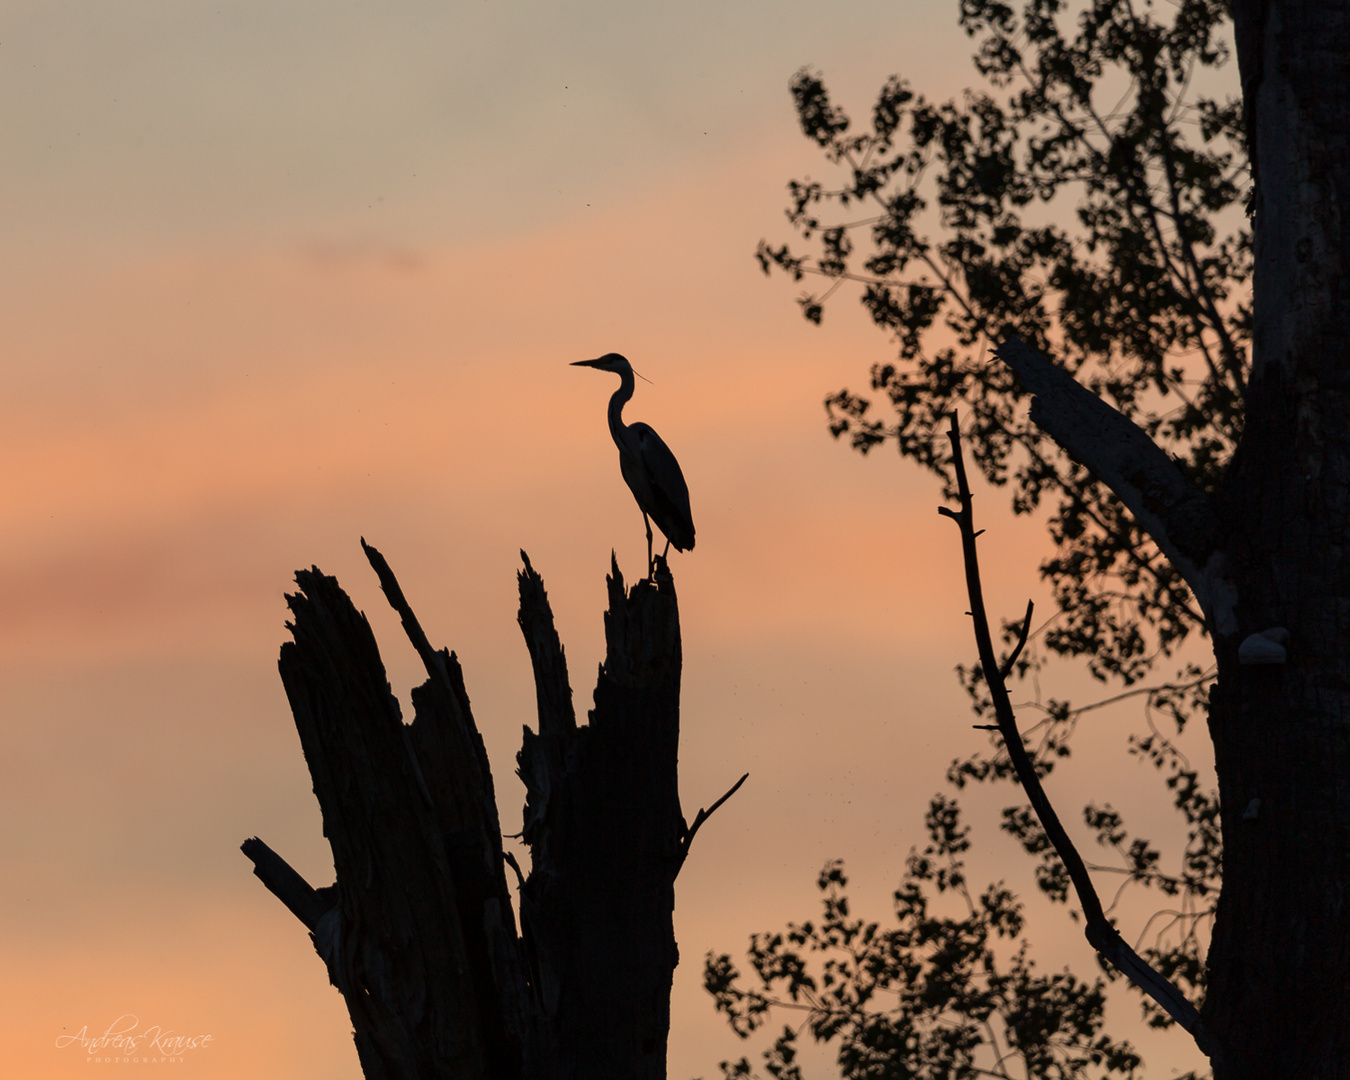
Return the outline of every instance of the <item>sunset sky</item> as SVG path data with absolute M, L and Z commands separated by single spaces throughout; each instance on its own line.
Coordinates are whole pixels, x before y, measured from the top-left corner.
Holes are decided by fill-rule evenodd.
M 362 535 L 386 555 L 434 644 L 456 649 L 492 761 L 505 830 L 518 829 L 523 790 L 512 773 L 522 723 L 534 723 L 530 664 L 514 618 L 520 548 L 545 578 L 582 712 L 594 685 L 611 548 L 629 580 L 643 572 L 646 540 L 603 419 L 615 378 L 567 364 L 617 349 L 645 375 L 626 417 L 650 422 L 678 454 L 691 491 L 699 547 L 672 559 L 684 627 L 681 793 L 688 817 L 749 770 L 750 781 L 703 829 L 678 882 L 671 1077 L 716 1076 L 718 1060 L 758 1050 L 731 1036 L 700 987 L 705 951 L 743 952 L 748 934 L 816 914 L 815 876 L 827 858 L 845 857 L 863 912 L 881 918 L 948 761 L 982 745 L 951 669 L 972 654 L 955 529 L 938 515 L 939 485 L 886 447 L 864 460 L 828 437 L 821 400 L 892 354 L 851 297 L 839 296 L 818 329 L 799 318 L 792 282 L 762 276 L 752 257 L 758 238 L 789 239 L 782 210 L 787 179 L 828 168 L 794 122 L 787 80 L 808 63 L 861 119 L 887 76 L 900 72 L 932 97 L 957 95 L 973 74 L 954 5 L 912 0 L 642 3 L 60 2 L 0 2 L 0 229 L 0 857 L 0 1074 L 37 1078 L 105 1075 L 60 1036 L 102 1030 L 124 1015 L 213 1041 L 175 1067 L 178 1078 L 356 1080 L 360 1073 L 344 1006 L 298 922 L 254 879 L 238 844 L 257 834 L 318 886 L 331 882 L 332 864 L 275 664 L 294 570 L 314 564 L 336 577 L 370 618 L 404 710 L 421 670 L 359 549 Z M 1130 715 L 1097 715 L 1074 762 L 1054 776 L 1069 818 L 1092 792 L 1165 824 L 1155 777 L 1121 753 Z M 990 609 L 1009 616 L 1045 594 L 1035 574 L 1043 532 L 981 488 Z M 1031 889 L 1030 866 L 994 825 L 1003 792 L 970 799 L 977 830 L 971 877 Z M 1093 973 L 1087 947 L 1058 910 L 1033 929 L 1043 963 Z M 1159 1035 L 1156 1077 L 1192 1066 L 1183 1037 Z

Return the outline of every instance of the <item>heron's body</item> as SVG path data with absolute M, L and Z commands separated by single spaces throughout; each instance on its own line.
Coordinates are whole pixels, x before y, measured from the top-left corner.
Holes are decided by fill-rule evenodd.
M 676 458 L 658 434 L 646 423 L 625 424 L 622 418 L 623 406 L 634 396 L 635 380 L 631 364 L 619 354 L 611 353 L 594 360 L 577 362 L 574 366 L 587 366 L 619 374 L 622 384 L 609 400 L 608 417 L 611 434 L 619 450 L 621 472 L 644 515 L 649 549 L 649 572 L 652 567 L 652 544 L 651 521 L 655 523 L 668 540 L 667 549 L 672 545 L 679 551 L 691 551 L 695 542 L 695 530 L 691 515 L 688 489 Z

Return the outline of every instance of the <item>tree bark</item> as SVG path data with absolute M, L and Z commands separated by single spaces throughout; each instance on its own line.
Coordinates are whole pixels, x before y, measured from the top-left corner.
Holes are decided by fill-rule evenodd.
M 1221 499 L 1229 569 L 1236 590 L 1237 633 L 1214 640 L 1219 671 L 1210 713 L 1223 812 L 1224 875 L 1211 952 L 1206 1022 L 1224 1051 L 1216 1078 L 1350 1077 L 1350 653 L 1350 364 L 1350 278 L 1350 15 L 1340 2 L 1247 2 L 1233 4 L 1255 181 L 1254 347 L 1245 426 Z M 1247 635 L 1276 627 L 1288 628 L 1287 662 L 1260 666 L 1239 664 L 1237 648 Z
M 676 597 L 669 573 L 638 583 L 626 599 L 616 562 L 608 579 L 609 609 L 605 617 L 606 659 L 600 670 L 588 727 L 576 726 L 566 685 L 566 669 L 542 583 L 527 562 L 520 576 L 520 621 L 534 664 L 539 710 L 539 733 L 526 730 L 517 764 L 528 793 L 523 836 L 531 850 L 532 870 L 522 889 L 521 914 L 527 941 L 532 942 L 543 1013 L 558 1037 L 562 1077 L 664 1077 L 671 983 L 678 956 L 673 930 L 674 880 L 683 859 L 684 820 L 680 811 L 676 776 L 681 652 Z
M 607 649 L 588 726 L 576 724 L 564 657 L 541 580 L 525 558 L 519 618 L 534 667 L 540 730 L 526 729 L 518 761 L 527 792 L 523 834 L 533 867 L 521 884 L 521 933 L 517 933 L 504 867 L 516 862 L 503 848 L 490 769 L 454 653 L 432 649 L 382 555 L 365 549 L 427 670 L 428 680 L 412 692 L 415 719 L 404 725 L 369 625 L 332 578 L 313 569 L 296 573 L 300 591 L 289 597 L 294 641 L 283 645 L 279 665 L 333 853 L 337 883 L 317 891 L 256 837 L 242 846 L 261 880 L 303 922 L 349 1009 L 361 1066 L 368 1080 L 430 1080 L 434 1077 L 559 1080 L 587 1077 L 664 1078 L 670 990 L 678 955 L 673 932 L 673 884 L 693 836 L 680 813 L 676 775 L 681 658 L 678 610 L 672 577 L 662 561 L 655 578 L 626 591 L 616 565 L 608 581 Z
M 1047 358 L 1011 341 L 997 351 L 1037 397 L 1032 416 L 1057 442 L 1115 491 L 1195 590 L 1204 608 L 1218 666 L 1208 714 L 1220 791 L 1224 853 L 1223 880 L 1208 963 L 1208 993 L 1202 1011 L 1216 1080 L 1350 1079 L 1350 620 L 1350 273 L 1350 15 L 1340 0 L 1235 0 L 1233 9 L 1255 186 L 1254 339 L 1244 432 L 1220 490 L 1212 498 L 1187 489 L 1160 451 L 1145 449 L 1128 421 L 1102 402 L 1090 403 Z

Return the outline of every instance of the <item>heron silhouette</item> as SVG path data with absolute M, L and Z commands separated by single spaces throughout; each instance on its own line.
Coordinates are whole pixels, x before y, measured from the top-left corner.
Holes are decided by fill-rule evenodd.
M 626 425 L 622 418 L 623 407 L 632 398 L 635 388 L 635 373 L 629 361 L 619 353 L 609 353 L 596 359 L 575 362 L 571 366 L 584 366 L 618 374 L 622 382 L 609 401 L 608 420 L 611 434 L 619 450 L 621 472 L 643 514 L 648 546 L 648 578 L 654 575 L 652 520 L 668 540 L 662 559 L 667 557 L 671 544 L 679 551 L 691 551 L 695 543 L 695 528 L 692 520 L 688 489 L 678 462 L 668 446 L 650 426 L 641 422 Z

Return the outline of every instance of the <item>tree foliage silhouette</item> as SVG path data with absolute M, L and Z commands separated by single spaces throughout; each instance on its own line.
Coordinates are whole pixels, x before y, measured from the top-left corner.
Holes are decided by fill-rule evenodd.
M 1088 805 L 1083 818 L 1126 881 L 1158 890 L 1170 909 L 1143 953 L 1163 975 L 1199 998 L 1221 864 L 1218 799 L 1156 721 L 1165 717 L 1179 732 L 1205 703 L 1213 669 L 1167 663 L 1190 636 L 1206 632 L 1205 619 L 1181 576 L 1112 491 L 1071 458 L 1028 416 L 1028 394 L 988 350 L 1012 336 L 1054 353 L 1060 365 L 1149 435 L 1201 491 L 1214 494 L 1242 433 L 1252 322 L 1248 168 L 1241 101 L 1196 88 L 1226 83 L 1228 10 L 1213 0 L 1179 0 L 1164 19 L 1151 5 L 1095 0 L 1070 12 L 1059 0 L 1028 0 L 1020 9 L 991 0 L 961 0 L 958 22 L 976 44 L 974 64 L 984 83 L 958 100 L 934 104 L 897 76 L 883 86 L 865 132 L 830 98 L 821 75 L 805 68 L 789 84 L 801 127 L 838 174 L 833 184 L 792 180 L 787 216 L 811 251 L 760 242 L 759 265 L 823 284 L 798 299 L 805 318 L 819 323 L 827 302 L 844 286 L 855 285 L 874 323 L 895 339 L 897 358 L 872 369 L 867 396 L 843 388 L 826 399 L 832 432 L 864 454 L 886 443 L 939 476 L 952 497 L 951 455 L 940 430 L 957 409 L 975 462 L 989 483 L 1008 488 L 1015 513 L 1044 512 L 1055 551 L 1040 567 L 1059 608 L 1013 667 L 1022 678 L 1039 673 L 1049 656 L 1077 658 L 1115 690 L 1106 699 L 1141 698 L 1149 730 L 1131 737 L 1130 751 L 1159 768 L 1187 830 L 1179 867 L 1167 870 L 1153 841 L 1132 835 L 1111 805 Z M 1008 893 L 995 910 L 967 891 L 952 832 L 935 831 L 939 806 L 956 808 L 941 796 L 929 811 L 929 848 L 912 856 L 896 900 L 899 929 L 847 921 L 843 869 L 832 863 L 822 875 L 826 921 L 755 939 L 750 958 L 761 985 L 744 990 L 729 956 L 708 957 L 707 987 L 742 1034 L 761 1023 L 773 1004 L 804 1009 L 812 1036 L 837 1041 L 844 1076 L 1017 1074 L 1079 1076 L 1090 1070 L 1130 1074 L 1138 1063 L 1127 1046 L 1102 1035 L 1102 983 L 1033 975 L 1015 898 Z M 1029 806 L 1007 807 L 1002 824 L 1037 861 L 1036 882 L 1053 901 L 1069 900 L 1068 877 Z M 1067 754 L 1078 718 L 1094 707 L 1051 698 L 1028 735 L 1036 767 L 1046 774 Z M 953 763 L 947 778 L 954 785 L 1013 776 L 997 737 L 989 750 Z M 927 891 L 962 897 L 966 914 L 934 920 L 918 901 Z M 794 1076 L 792 1028 L 765 1056 L 771 1075 Z M 980 666 L 957 669 L 981 717 L 992 709 Z M 986 942 L 1002 934 L 1021 941 L 1006 970 Z M 953 961 L 947 934 L 967 943 L 972 965 L 928 974 Z M 1170 1019 L 1145 999 L 1149 1022 L 1166 1027 Z M 934 1032 L 953 1034 L 949 1051 L 935 1051 Z M 809 954 L 825 957 L 822 976 L 809 975 Z M 727 1075 L 750 1075 L 744 1059 Z M 900 997 L 883 1009 L 883 991 Z
M 838 1062 L 845 1078 L 904 1076 L 933 1080 L 950 1077 L 993 1076 L 1080 1077 L 1095 1065 L 1101 1075 L 1132 1076 L 1141 1061 L 1129 1043 L 1103 1034 L 1104 979 L 1084 983 L 1068 972 L 1040 975 L 1028 954 L 1021 905 L 1002 883 L 992 883 L 976 896 L 969 886 L 962 857 L 970 843 L 955 800 L 935 795 L 926 814 L 927 846 L 909 855 L 903 880 L 894 895 L 896 926 L 892 929 L 852 916 L 846 892 L 848 881 L 842 863 L 827 863 L 819 878 L 823 909 L 821 921 L 790 925 L 785 933 L 755 934 L 748 955 L 759 986 L 746 991 L 729 956 L 709 957 L 704 983 L 739 1035 L 748 1035 L 765 1023 L 772 1010 L 800 1014 L 814 1039 L 839 1042 Z M 788 1024 L 764 1055 L 768 1073 L 783 1080 L 802 1076 L 796 1060 L 798 1029 Z M 751 1065 L 746 1058 L 722 1066 L 726 1077 L 751 1077 Z M 1016 942 L 1018 947 L 999 949 L 1000 942 Z
M 827 398 L 832 430 L 864 453 L 887 441 L 950 484 L 949 458 L 940 431 L 959 405 L 972 453 L 990 484 L 1011 486 L 1013 511 L 1029 513 L 1046 501 L 1057 554 L 1043 565 L 1063 614 L 1044 635 L 1054 653 L 1085 657 L 1093 673 L 1133 682 L 1204 623 L 1185 587 L 1113 496 L 1063 453 L 1026 415 L 1026 395 L 1006 368 L 989 361 L 990 345 L 1014 335 L 1042 349 L 1053 345 L 1061 364 L 1161 444 L 1201 488 L 1213 490 L 1241 432 L 1251 312 L 1243 291 L 1251 270 L 1251 236 L 1239 208 L 1247 190 L 1240 101 L 1189 92 L 1198 74 L 1227 62 L 1225 5 L 1211 0 L 1179 2 L 1170 25 L 1136 13 L 1128 0 L 1097 0 L 1080 15 L 1076 36 L 1065 37 L 1060 0 L 1029 0 L 1019 19 L 1007 3 L 962 0 L 959 23 L 979 43 L 974 62 L 990 89 L 934 105 L 896 76 L 881 91 L 868 134 L 851 134 L 852 121 L 829 97 L 820 76 L 803 69 L 790 86 L 803 130 L 843 174 L 841 187 L 794 179 L 788 216 L 804 239 L 820 242 L 814 257 L 760 242 L 760 265 L 827 279 L 826 290 L 799 299 L 805 316 L 819 322 L 825 301 L 845 282 L 858 282 L 871 318 L 897 340 L 898 360 L 872 368 L 871 392 L 884 394 L 891 411 L 879 419 L 870 400 L 845 389 Z M 941 239 L 925 235 L 934 209 Z M 1072 209 L 1076 229 L 1059 224 Z

